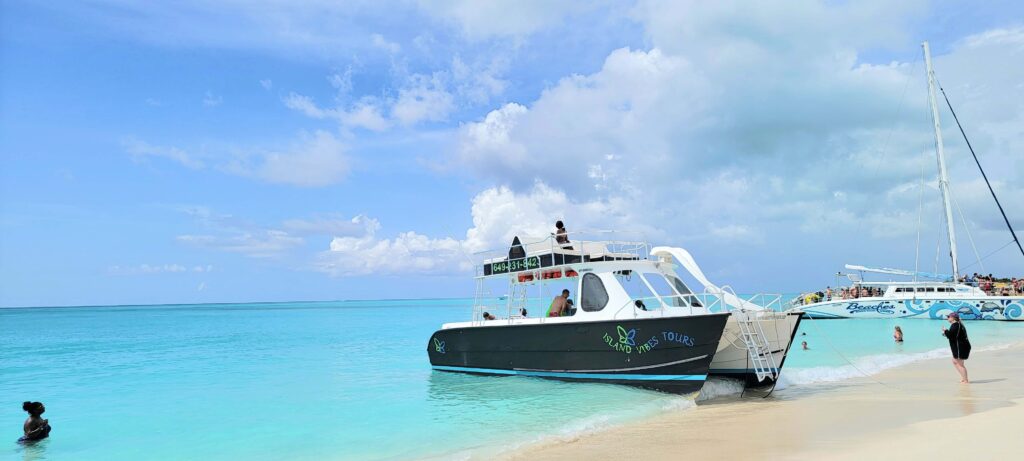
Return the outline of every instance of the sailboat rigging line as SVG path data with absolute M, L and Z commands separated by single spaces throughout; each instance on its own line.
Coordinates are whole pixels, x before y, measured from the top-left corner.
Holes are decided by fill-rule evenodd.
M 980 258 L 982 260 L 986 259 L 991 256 L 997 253 L 1015 242 L 1015 241 L 1011 239 L 1011 240 L 1008 241 L 1003 245 L 997 249 L 989 253 L 985 256 Z M 970 267 L 977 263 L 976 261 L 976 263 L 972 263 L 966 266 L 965 265 L 965 269 Z
M 977 263 L 981 266 L 982 272 L 986 272 L 984 266 L 981 262 L 980 254 L 978 252 L 974 242 L 973 237 L 968 226 L 964 215 L 961 208 L 958 203 L 958 202 L 953 194 L 950 194 L 954 205 L 955 205 L 960 216 L 965 230 L 967 234 L 973 250 L 977 258 L 978 258 Z
M 910 70 L 907 74 L 907 76 L 901 97 L 895 114 L 894 119 L 898 121 L 902 110 L 908 89 L 916 68 L 917 59 L 915 59 Z M 888 149 L 889 143 L 893 133 L 898 125 L 898 123 L 893 123 L 886 137 L 881 150 L 881 158 L 876 165 L 875 172 L 871 177 L 876 177 L 884 162 Z
M 975 161 L 992 196 L 995 201 L 1004 220 L 1010 231 L 1014 241 L 1017 245 L 1022 255 L 1024 255 L 1024 249 L 1004 211 L 993 189 L 967 136 L 943 88 L 940 82 L 939 87 L 948 106 Z
M 902 392 L 908 392 L 908 391 L 900 387 L 887 383 L 881 381 L 875 378 L 869 373 L 863 370 L 852 361 L 834 344 L 829 336 L 823 333 L 816 323 L 814 315 L 806 318 L 813 320 L 809 323 L 814 326 L 814 328 L 826 341 L 831 349 L 844 361 L 864 378 L 876 384 Z

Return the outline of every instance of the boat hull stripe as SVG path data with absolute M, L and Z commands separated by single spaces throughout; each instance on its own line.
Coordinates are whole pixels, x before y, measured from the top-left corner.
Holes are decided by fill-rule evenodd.
M 599 373 L 622 372 L 659 368 L 685 363 L 691 362 L 704 359 L 708 357 L 708 353 L 703 355 L 676 361 L 651 365 L 627 368 L 607 369 L 583 370 L 540 370 L 519 368 L 515 371 L 532 372 L 536 371 L 545 372 L 585 373 Z
M 637 374 L 597 373 L 559 372 L 542 371 L 497 369 L 463 367 L 447 366 L 433 366 L 434 370 L 472 373 L 502 375 L 509 375 L 554 378 L 577 379 L 612 380 L 651 381 L 705 381 L 708 375 L 671 375 Z

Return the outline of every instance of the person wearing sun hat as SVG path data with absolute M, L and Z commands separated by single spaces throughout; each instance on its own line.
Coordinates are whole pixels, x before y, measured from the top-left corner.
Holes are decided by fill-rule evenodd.
M 960 319 L 958 313 L 954 312 L 947 315 L 947 320 L 951 325 L 948 330 L 946 328 L 942 328 L 943 335 L 948 339 L 953 357 L 952 360 L 954 367 L 961 377 L 961 383 L 965 384 L 968 383 L 968 374 L 964 362 L 969 356 L 971 348 L 966 329 Z

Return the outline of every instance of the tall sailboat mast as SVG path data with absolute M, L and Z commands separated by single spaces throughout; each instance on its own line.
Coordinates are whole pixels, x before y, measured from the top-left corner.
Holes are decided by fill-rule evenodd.
M 935 78 L 931 60 L 929 44 L 926 40 L 922 43 L 927 71 L 930 103 L 934 129 L 939 175 L 939 188 L 942 195 L 948 234 L 950 253 L 952 262 L 953 280 L 956 281 L 959 276 L 956 240 L 953 217 L 951 207 L 947 171 L 945 162 L 938 107 L 936 101 Z

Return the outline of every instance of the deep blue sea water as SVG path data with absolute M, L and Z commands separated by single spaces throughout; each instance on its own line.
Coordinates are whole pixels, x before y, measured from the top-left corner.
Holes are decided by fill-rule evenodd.
M 430 371 L 426 353 L 427 338 L 443 322 L 469 319 L 470 300 L 406 300 L 293 303 L 0 309 L 0 460 L 297 460 L 451 458 L 474 454 L 482 456 L 548 437 L 566 437 L 587 430 L 645 418 L 662 411 L 684 411 L 691 403 L 680 397 L 612 385 L 563 383 L 522 377 L 488 378 Z M 891 342 L 892 320 L 805 320 L 797 341 L 808 340 L 810 350 L 794 350 L 786 364 L 784 387 L 805 386 L 867 373 L 932 356 L 944 356 L 947 346 L 939 331 L 944 322 L 925 320 L 901 321 L 907 341 L 901 346 Z M 16 444 L 25 415 L 20 409 L 23 400 L 44 401 L 53 429 L 50 439 L 30 448 Z M 967 325 L 976 349 L 1024 340 L 1024 323 L 972 322 Z

